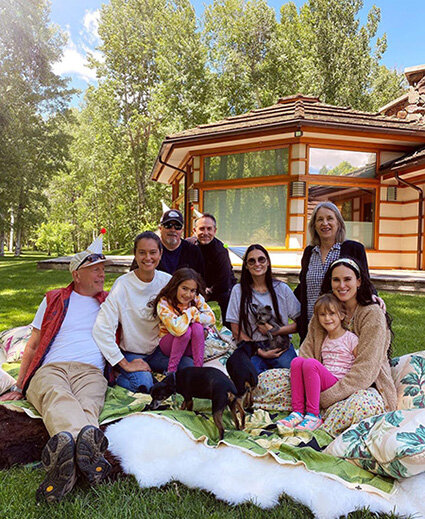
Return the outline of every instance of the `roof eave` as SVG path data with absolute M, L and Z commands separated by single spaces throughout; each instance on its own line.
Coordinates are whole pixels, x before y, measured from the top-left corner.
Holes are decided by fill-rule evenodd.
M 159 163 L 158 157 L 163 155 L 163 150 L 169 146 L 169 153 L 177 145 L 183 145 L 189 142 L 194 145 L 201 141 L 206 144 L 229 137 L 233 137 L 238 135 L 245 136 L 256 132 L 291 128 L 292 127 L 297 129 L 302 127 L 309 126 L 336 129 L 350 129 L 368 133 L 377 132 L 381 132 L 385 134 L 404 135 L 415 137 L 425 137 L 425 129 L 400 128 L 391 128 L 380 126 L 373 126 L 350 123 L 344 123 L 324 121 L 319 121 L 312 119 L 302 118 L 298 118 L 283 122 L 281 121 L 275 123 L 245 128 L 239 128 L 217 132 L 213 134 L 209 133 L 171 137 L 165 137 L 152 170 L 150 178 L 155 181 L 159 179 L 164 166 Z M 167 157 L 163 160 L 167 161 Z

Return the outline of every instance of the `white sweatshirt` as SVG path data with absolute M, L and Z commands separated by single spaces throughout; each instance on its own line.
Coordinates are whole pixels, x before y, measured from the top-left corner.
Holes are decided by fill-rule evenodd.
M 124 357 L 115 341 L 115 335 L 119 322 L 122 327 L 121 333 L 120 348 L 125 351 L 142 354 L 151 354 L 159 344 L 159 318 L 152 318 L 152 308 L 146 305 L 154 299 L 172 277 L 167 273 L 156 270 L 153 280 L 148 283 L 142 282 L 133 271 L 118 278 L 115 282 L 107 298 L 101 307 L 93 329 L 93 336 L 100 350 L 108 362 L 112 365 L 119 363 Z

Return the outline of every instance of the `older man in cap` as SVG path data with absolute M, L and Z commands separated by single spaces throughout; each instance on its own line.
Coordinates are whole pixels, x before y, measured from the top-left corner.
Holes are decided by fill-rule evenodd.
M 105 477 L 111 469 L 103 454 L 109 443 L 98 426 L 98 416 L 103 407 L 107 383 L 103 373 L 105 362 L 92 336 L 92 329 L 101 304 L 105 300 L 107 293 L 103 291 L 105 257 L 102 253 L 102 239 L 100 235 L 87 250 L 72 256 L 69 267 L 73 280 L 69 286 L 48 292 L 39 307 L 32 323 L 32 333 L 24 352 L 17 382 L 0 400 L 18 400 L 25 395 L 41 415 L 50 437 L 42 453 L 42 463 L 48 474 L 37 491 L 37 500 L 58 501 L 73 488 L 77 478 L 77 469 L 91 483 L 97 483 Z
M 163 247 L 162 257 L 157 269 L 173 275 L 176 270 L 183 267 L 188 267 L 194 270 L 204 277 L 204 260 L 199 248 L 185 240 L 182 240 L 184 222 L 182 213 L 175 209 L 171 209 L 164 212 L 160 222 L 160 236 Z

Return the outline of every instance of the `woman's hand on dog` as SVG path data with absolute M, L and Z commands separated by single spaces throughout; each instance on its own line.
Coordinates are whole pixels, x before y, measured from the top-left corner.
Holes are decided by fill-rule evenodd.
M 149 364 L 142 359 L 135 358 L 137 359 L 134 359 L 130 362 L 125 359 L 123 359 L 119 363 L 120 367 L 126 371 L 126 372 L 151 371 Z
M 268 323 L 263 323 L 265 324 L 258 324 L 257 327 L 258 331 L 263 335 L 267 335 L 268 331 L 272 330 L 273 328 L 273 326 L 272 325 Z
M 266 351 L 260 348 L 259 348 L 257 352 L 257 355 L 263 358 L 268 359 L 278 358 L 282 354 L 282 350 L 279 348 L 268 350 Z

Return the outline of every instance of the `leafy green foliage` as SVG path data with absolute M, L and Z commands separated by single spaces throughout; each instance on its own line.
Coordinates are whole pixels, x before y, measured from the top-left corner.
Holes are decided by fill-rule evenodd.
M 47 223 L 43 222 L 36 232 L 37 236 L 36 245 L 39 250 L 46 251 L 50 256 L 52 252 L 58 255 L 62 255 L 66 253 L 72 252 L 72 234 L 74 230 L 74 226 L 72 224 L 60 222 L 51 221 Z
M 59 59 L 64 39 L 58 29 L 48 24 L 49 3 L 45 0 L 29 0 L 25 2 L 8 0 L 1 0 L 0 5 L 0 88 L 2 94 L 0 102 L 0 234 L 8 229 L 11 213 L 13 213 L 16 236 L 16 255 L 20 254 L 21 244 L 27 231 L 44 217 L 42 206 L 47 202 L 42 192 L 52 174 L 63 162 L 67 148 L 67 137 L 62 130 L 62 122 L 67 115 L 64 109 L 71 92 L 66 89 L 66 82 L 51 71 L 52 64 Z

